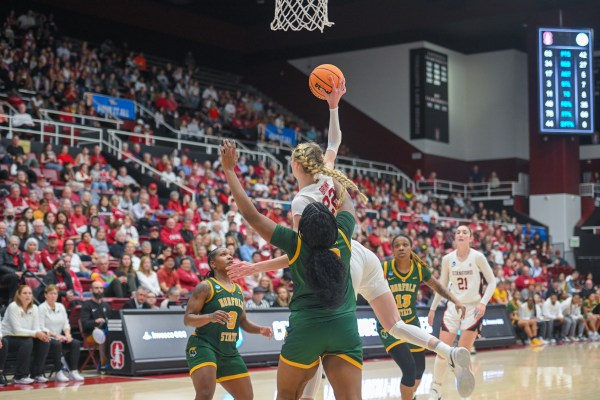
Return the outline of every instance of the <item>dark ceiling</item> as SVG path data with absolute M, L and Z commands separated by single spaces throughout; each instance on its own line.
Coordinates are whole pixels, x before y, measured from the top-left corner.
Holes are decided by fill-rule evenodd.
M 274 52 L 280 55 L 295 54 L 320 53 L 407 42 L 418 40 L 427 40 L 463 53 L 472 53 L 510 48 L 526 50 L 526 26 L 541 24 L 559 26 L 561 12 L 564 26 L 600 28 L 600 0 L 366 0 L 329 0 L 329 19 L 336 23 L 322 34 L 318 32 L 271 32 L 269 26 L 274 14 L 274 0 L 153 0 L 169 6 L 175 6 L 197 14 L 221 20 L 246 28 L 250 42 L 249 52 L 261 57 Z

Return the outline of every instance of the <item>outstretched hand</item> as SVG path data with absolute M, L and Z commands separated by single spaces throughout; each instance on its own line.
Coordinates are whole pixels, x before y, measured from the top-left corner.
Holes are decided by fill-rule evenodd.
M 236 148 L 235 141 L 231 140 L 225 139 L 219 147 L 219 151 L 221 155 L 221 163 L 223 170 L 233 170 L 238 160 L 238 153 Z
M 270 339 L 273 337 L 273 329 L 270 327 L 265 326 L 261 326 L 260 329 L 260 334 Z
M 226 267 L 227 275 L 233 280 L 253 275 L 255 273 L 254 268 L 254 264 L 244 261 L 234 261 L 232 264 Z
M 345 78 L 343 78 L 338 80 L 338 84 L 336 87 L 333 75 L 329 75 L 329 81 L 332 88 L 331 92 L 327 93 L 323 88 L 318 88 L 327 101 L 330 109 L 334 109 L 338 107 L 341 97 L 346 93 Z

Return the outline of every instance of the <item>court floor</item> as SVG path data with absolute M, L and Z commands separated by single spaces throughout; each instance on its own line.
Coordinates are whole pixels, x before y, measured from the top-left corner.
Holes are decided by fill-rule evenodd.
M 470 399 L 475 400 L 507 399 L 514 400 L 569 400 L 598 398 L 600 387 L 600 342 L 587 342 L 533 349 L 526 347 L 506 350 L 480 351 L 473 359 L 473 367 L 477 381 L 476 389 Z M 91 378 L 84 384 L 53 384 L 30 386 L 10 386 L 6 389 L 0 389 L 0 399 L 71 400 L 165 400 L 194 399 L 194 393 L 190 379 L 184 375 L 128 378 L 106 376 L 98 378 Z M 399 399 L 400 371 L 390 360 L 366 361 L 363 372 L 362 399 Z M 255 400 L 275 399 L 275 370 L 271 369 L 251 370 Z M 416 398 L 422 400 L 427 398 L 431 381 L 431 373 L 434 357 L 427 357 L 427 369 Z M 332 390 L 325 378 L 318 394 L 318 399 L 334 399 Z M 460 399 L 452 386 L 453 382 L 449 372 L 444 399 Z M 232 399 L 219 386 L 214 399 Z

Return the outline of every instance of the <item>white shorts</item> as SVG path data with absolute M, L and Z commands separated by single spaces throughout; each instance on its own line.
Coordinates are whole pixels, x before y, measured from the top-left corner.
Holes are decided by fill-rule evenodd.
M 482 318 L 477 320 L 475 313 L 477 304 L 465 305 L 466 309 L 465 317 L 462 321 L 453 302 L 449 302 L 443 316 L 441 330 L 451 332 L 449 333 L 456 334 L 459 330 L 464 331 L 474 331 L 479 332 L 482 320 Z
M 351 244 L 352 248 L 351 254 L 350 269 L 353 287 L 356 295 L 361 294 L 368 303 L 385 293 L 390 291 L 389 286 L 386 280 L 381 266 L 381 262 L 373 252 L 367 249 L 358 242 L 352 240 Z

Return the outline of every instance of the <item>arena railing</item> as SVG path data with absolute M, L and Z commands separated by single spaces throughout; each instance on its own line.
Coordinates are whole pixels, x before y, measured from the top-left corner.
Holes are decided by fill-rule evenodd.
M 74 118 L 80 121 L 79 125 L 87 125 L 86 122 L 90 121 L 110 125 L 111 128 L 120 129 L 120 126 L 124 124 L 124 121 L 115 117 L 108 113 L 108 118 L 84 115 L 79 114 L 47 109 L 40 109 L 40 113 L 45 116 L 50 120 L 54 120 L 53 116 L 59 117 L 64 116 Z
M 436 197 L 445 198 L 453 194 L 460 194 L 465 198 L 469 196 L 475 201 L 486 200 L 500 200 L 509 199 L 517 195 L 528 196 L 526 185 L 521 182 L 506 181 L 495 184 L 489 183 L 465 183 L 436 179 L 432 181 L 420 181 L 415 184 L 420 191 L 425 193 L 429 192 Z
M 0 126 L 0 131 L 8 131 L 7 138 L 11 139 L 14 133 L 34 135 L 38 135 L 41 142 L 45 142 L 46 138 L 50 137 L 54 139 L 54 145 L 62 144 L 60 139 L 65 139 L 72 148 L 76 144 L 98 144 L 102 145 L 103 141 L 103 133 L 102 129 L 93 127 L 42 120 L 38 119 L 32 119 L 35 125 L 32 127 L 25 126 L 17 127 L 13 126 L 13 116 L 8 116 L 8 126 Z
M 192 141 L 160 136 L 152 136 L 151 138 L 155 143 L 158 141 L 162 142 L 173 143 L 178 150 L 182 150 L 182 147 L 191 148 L 199 148 L 207 154 L 218 156 L 219 145 L 222 139 L 218 139 L 219 144 L 199 143 L 199 142 Z M 250 150 L 239 146 L 238 151 L 239 155 L 245 157 L 250 160 L 257 161 L 263 161 L 268 164 L 271 163 L 276 165 L 280 170 L 284 169 L 282 163 L 269 153 Z M 147 135 L 130 132 L 108 129 L 107 133 L 117 138 L 119 137 L 118 135 L 125 137 L 137 137 L 143 139 L 147 139 Z M 240 142 L 236 142 L 237 145 Z
M 587 197 L 600 198 L 600 184 L 594 183 L 584 183 L 580 184 L 580 196 L 585 197 Z

